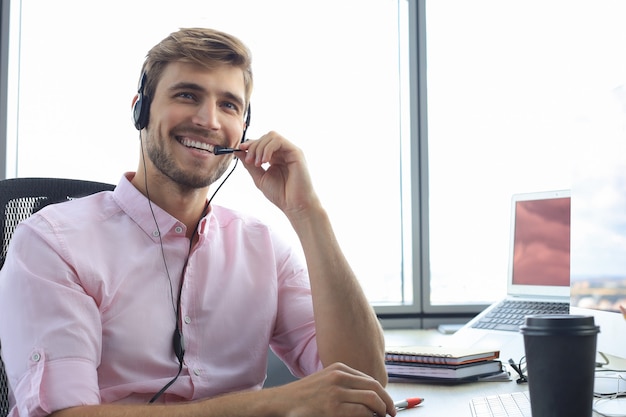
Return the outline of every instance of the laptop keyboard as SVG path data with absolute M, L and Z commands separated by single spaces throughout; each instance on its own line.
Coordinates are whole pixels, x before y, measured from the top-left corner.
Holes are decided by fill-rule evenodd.
M 481 319 L 472 325 L 473 328 L 489 329 L 509 331 L 519 331 L 519 327 L 524 324 L 525 317 L 528 315 L 543 314 L 569 314 L 569 302 L 550 302 L 528 301 L 504 300 L 502 302 Z
M 518 417 L 531 417 L 531 409 L 528 391 L 523 391 L 483 397 L 477 397 L 470 400 L 470 407 L 473 417 L 509 417 L 513 416 Z

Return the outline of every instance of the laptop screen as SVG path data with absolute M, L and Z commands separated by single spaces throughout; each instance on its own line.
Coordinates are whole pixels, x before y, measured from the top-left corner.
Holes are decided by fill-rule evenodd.
M 510 287 L 522 286 L 524 293 L 534 293 L 546 295 L 558 295 L 547 290 L 548 287 L 563 287 L 563 294 L 568 294 L 570 283 L 570 237 L 571 201 L 569 190 L 552 192 L 525 194 L 517 194 L 513 196 L 512 227 L 512 249 L 510 265 Z

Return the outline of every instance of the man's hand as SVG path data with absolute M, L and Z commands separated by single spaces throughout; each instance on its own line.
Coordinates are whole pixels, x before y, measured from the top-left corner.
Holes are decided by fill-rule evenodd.
M 246 151 L 245 155 L 236 155 L 242 160 L 243 164 L 253 178 L 255 184 L 269 200 L 284 212 L 288 217 L 301 212 L 312 206 L 318 206 L 319 202 L 313 188 L 303 152 L 297 147 L 276 132 L 269 132 L 257 140 L 251 140 L 241 144 L 240 149 Z
M 316 326 L 316 335 L 320 359 L 325 366 L 340 362 L 373 377 L 384 386 L 388 380 L 384 363 L 384 340 L 381 327 L 356 277 L 339 246 L 327 214 L 314 190 L 303 153 L 300 149 L 275 132 L 270 132 L 259 139 L 243 143 L 240 147 L 246 155 L 238 154 L 257 186 L 267 198 L 284 212 L 298 236 L 305 255 L 311 286 Z
M 341 363 L 335 363 L 321 371 L 295 382 L 283 386 L 269 389 L 277 392 L 272 397 L 274 402 L 280 402 L 276 409 L 281 409 L 289 411 L 285 414 L 289 417 L 317 417 L 321 416 L 356 417 L 372 417 L 374 413 L 380 416 L 390 415 L 395 416 L 396 410 L 392 399 L 382 386 L 374 379 Z

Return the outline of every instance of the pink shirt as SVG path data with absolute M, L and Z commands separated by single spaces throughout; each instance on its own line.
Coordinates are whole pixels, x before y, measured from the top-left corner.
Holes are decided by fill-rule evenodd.
M 114 192 L 105 192 L 45 208 L 20 224 L 13 237 L 5 265 L 0 272 L 0 337 L 3 357 L 12 391 L 12 416 L 44 416 L 56 410 L 78 405 L 120 402 L 146 402 L 175 376 L 179 366 L 171 345 L 175 324 L 175 305 L 184 263 L 189 247 L 185 225 L 152 204 L 162 238 L 165 263 L 161 251 L 159 235 L 146 198 L 128 181 L 134 174 L 125 174 Z M 184 368 L 179 378 L 159 400 L 166 402 L 200 399 L 234 391 L 260 389 L 265 381 L 268 344 L 284 360 L 295 375 L 303 376 L 321 369 L 317 351 L 310 288 L 307 272 L 301 260 L 266 226 L 255 219 L 222 207 L 212 206 L 210 213 L 199 222 L 199 243 L 190 255 L 183 283 L 181 302 L 182 330 L 185 342 Z

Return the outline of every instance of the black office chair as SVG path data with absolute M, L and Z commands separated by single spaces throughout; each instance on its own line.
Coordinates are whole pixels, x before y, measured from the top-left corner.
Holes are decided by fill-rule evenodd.
M 0 269 L 4 263 L 10 240 L 17 225 L 22 221 L 45 206 L 54 203 L 62 202 L 103 191 L 115 189 L 114 185 L 98 182 L 70 179 L 48 178 L 16 178 L 14 179 L 0 180 L 0 231 Z M 9 411 L 8 392 L 8 385 L 3 363 L 0 354 L 0 417 L 6 417 Z

